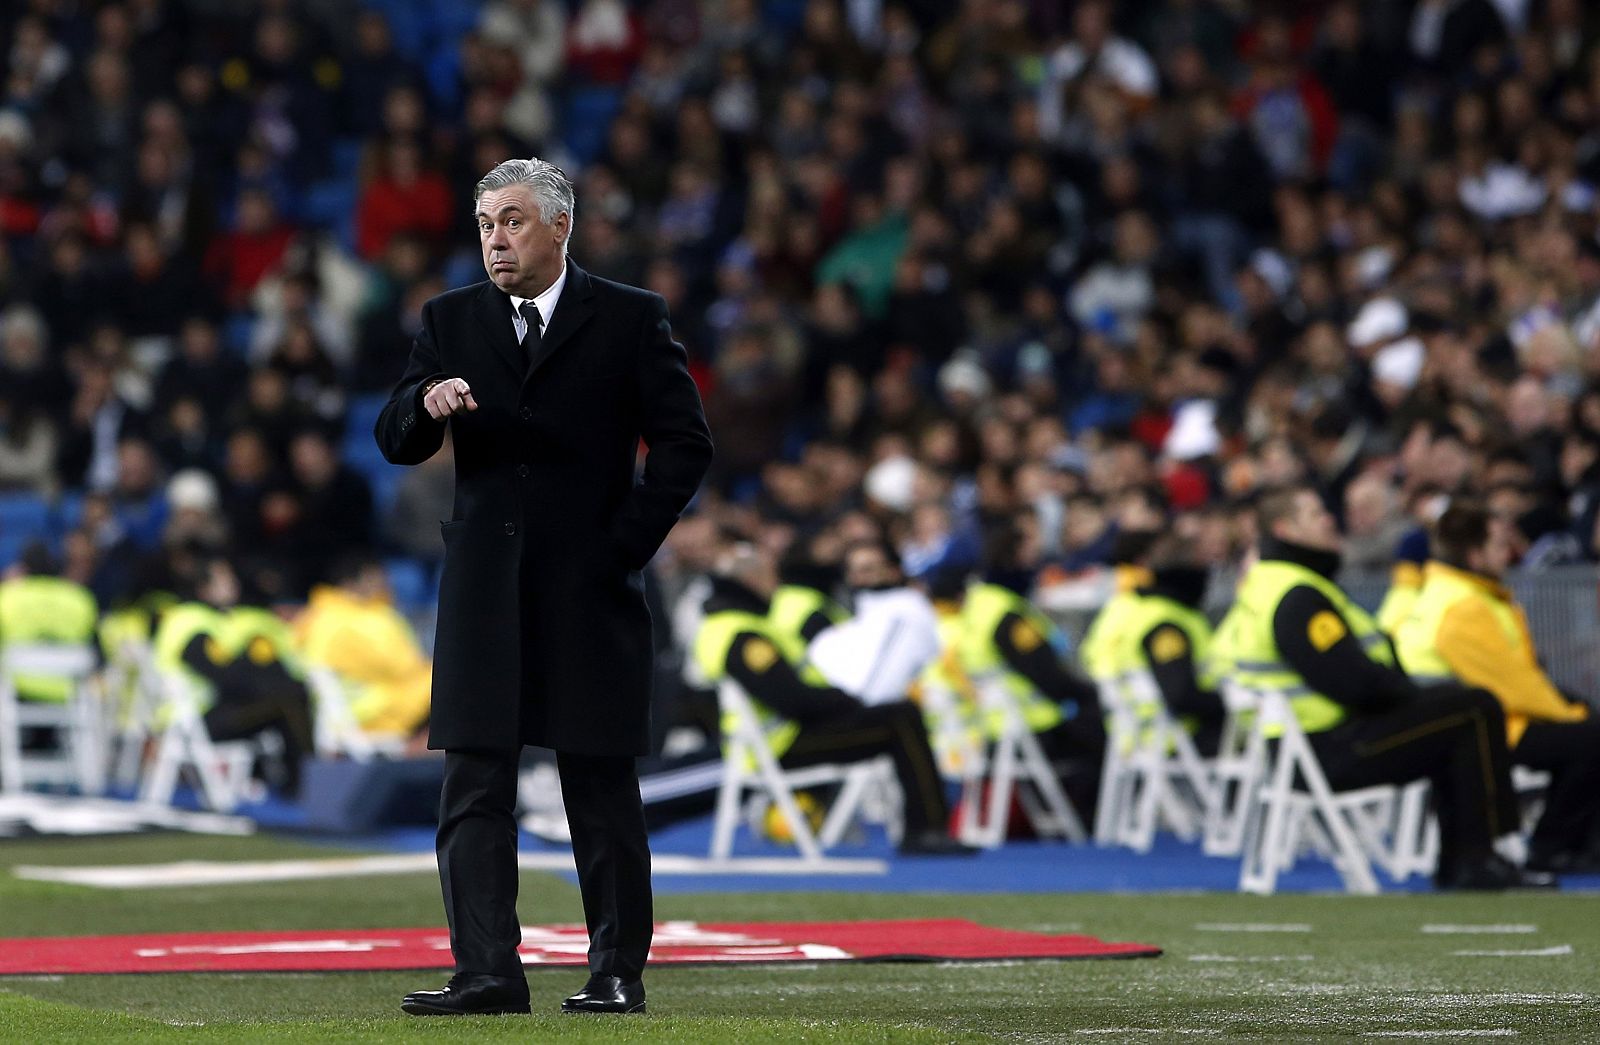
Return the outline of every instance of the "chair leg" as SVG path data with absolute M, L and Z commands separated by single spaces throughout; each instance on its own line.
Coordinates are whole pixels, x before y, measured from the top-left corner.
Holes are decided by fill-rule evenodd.
M 725 860 L 730 857 L 739 817 L 742 786 L 742 753 L 730 748 L 724 755 L 723 777 L 719 789 L 715 813 L 710 857 L 715 860 Z

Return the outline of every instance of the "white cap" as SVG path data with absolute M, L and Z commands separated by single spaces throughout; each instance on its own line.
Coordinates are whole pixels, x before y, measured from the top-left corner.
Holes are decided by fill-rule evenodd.
M 971 357 L 958 354 L 941 367 L 938 373 L 938 383 L 941 391 L 946 395 L 962 391 L 976 400 L 988 396 L 991 386 L 989 376 L 981 364 Z
M 168 483 L 166 494 L 169 505 L 174 510 L 188 509 L 207 513 L 215 511 L 219 507 L 220 501 L 217 485 L 211 475 L 201 469 L 189 468 L 177 472 Z
M 1406 307 L 1392 297 L 1380 297 L 1367 302 L 1349 325 L 1346 332 L 1347 339 L 1354 347 L 1364 348 L 1400 337 L 1406 333 L 1409 319 Z
M 912 506 L 917 465 L 910 457 L 900 455 L 887 458 L 872 466 L 864 476 L 863 485 L 866 495 L 872 500 L 896 512 L 907 512 Z
M 1372 373 L 1375 380 L 1409 390 L 1417 384 L 1424 365 L 1426 350 L 1421 340 L 1415 337 L 1408 337 L 1388 345 L 1378 351 L 1372 361 Z

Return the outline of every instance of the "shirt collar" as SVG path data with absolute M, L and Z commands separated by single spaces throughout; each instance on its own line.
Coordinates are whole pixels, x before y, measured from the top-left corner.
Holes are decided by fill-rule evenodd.
M 567 265 L 564 258 L 562 268 L 556 280 L 544 291 L 532 299 L 510 295 L 514 311 L 519 311 L 523 303 L 531 300 L 537 309 L 542 320 L 543 330 L 548 330 L 558 301 L 567 279 L 568 271 Z

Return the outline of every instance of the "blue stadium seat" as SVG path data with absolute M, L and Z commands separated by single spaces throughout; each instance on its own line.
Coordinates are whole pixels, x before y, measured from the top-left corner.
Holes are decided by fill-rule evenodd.
M 387 393 L 369 393 L 351 396 L 346 403 L 345 416 L 346 420 L 345 437 L 347 444 L 360 440 L 376 449 L 376 445 L 372 435 L 374 426 L 388 398 Z
M 595 159 L 602 151 L 610 124 L 622 107 L 623 89 L 611 86 L 593 86 L 574 89 L 569 95 L 563 108 L 560 124 L 561 138 L 580 163 L 586 164 Z
M 52 543 L 51 508 L 46 499 L 31 493 L 0 494 L 0 564 L 7 565 L 15 561 L 29 544 L 36 541 Z
M 305 193 L 300 218 L 306 225 L 328 229 L 337 229 L 342 222 L 347 221 L 357 202 L 357 195 L 353 181 L 336 177 L 313 184 Z
M 352 193 L 364 147 L 364 143 L 359 137 L 340 138 L 332 144 L 331 157 L 332 179 L 349 183 L 352 187 Z
M 414 559 L 402 557 L 385 559 L 384 566 L 396 606 L 403 612 L 411 612 L 426 609 L 436 600 L 436 592 L 430 570 Z

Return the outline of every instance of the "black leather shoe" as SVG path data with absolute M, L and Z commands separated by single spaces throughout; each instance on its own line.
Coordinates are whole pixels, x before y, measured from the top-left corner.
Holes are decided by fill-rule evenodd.
M 941 830 L 931 829 L 913 834 L 907 834 L 902 840 L 898 849 L 899 855 L 916 856 L 970 856 L 976 854 L 980 849 L 965 844 L 951 837 Z
M 641 980 L 625 981 L 615 975 L 593 974 L 582 990 L 562 1001 L 562 1013 L 646 1013 L 645 991 Z
M 457 973 L 443 989 L 416 991 L 404 996 L 401 1008 L 411 1015 L 528 1014 L 530 1010 L 528 986 L 524 977 L 503 977 L 480 974 Z
M 1436 880 L 1437 889 L 1454 891 L 1501 891 L 1511 889 L 1553 889 L 1559 886 L 1553 875 L 1521 868 L 1494 854 L 1482 860 L 1464 864 L 1440 873 Z

